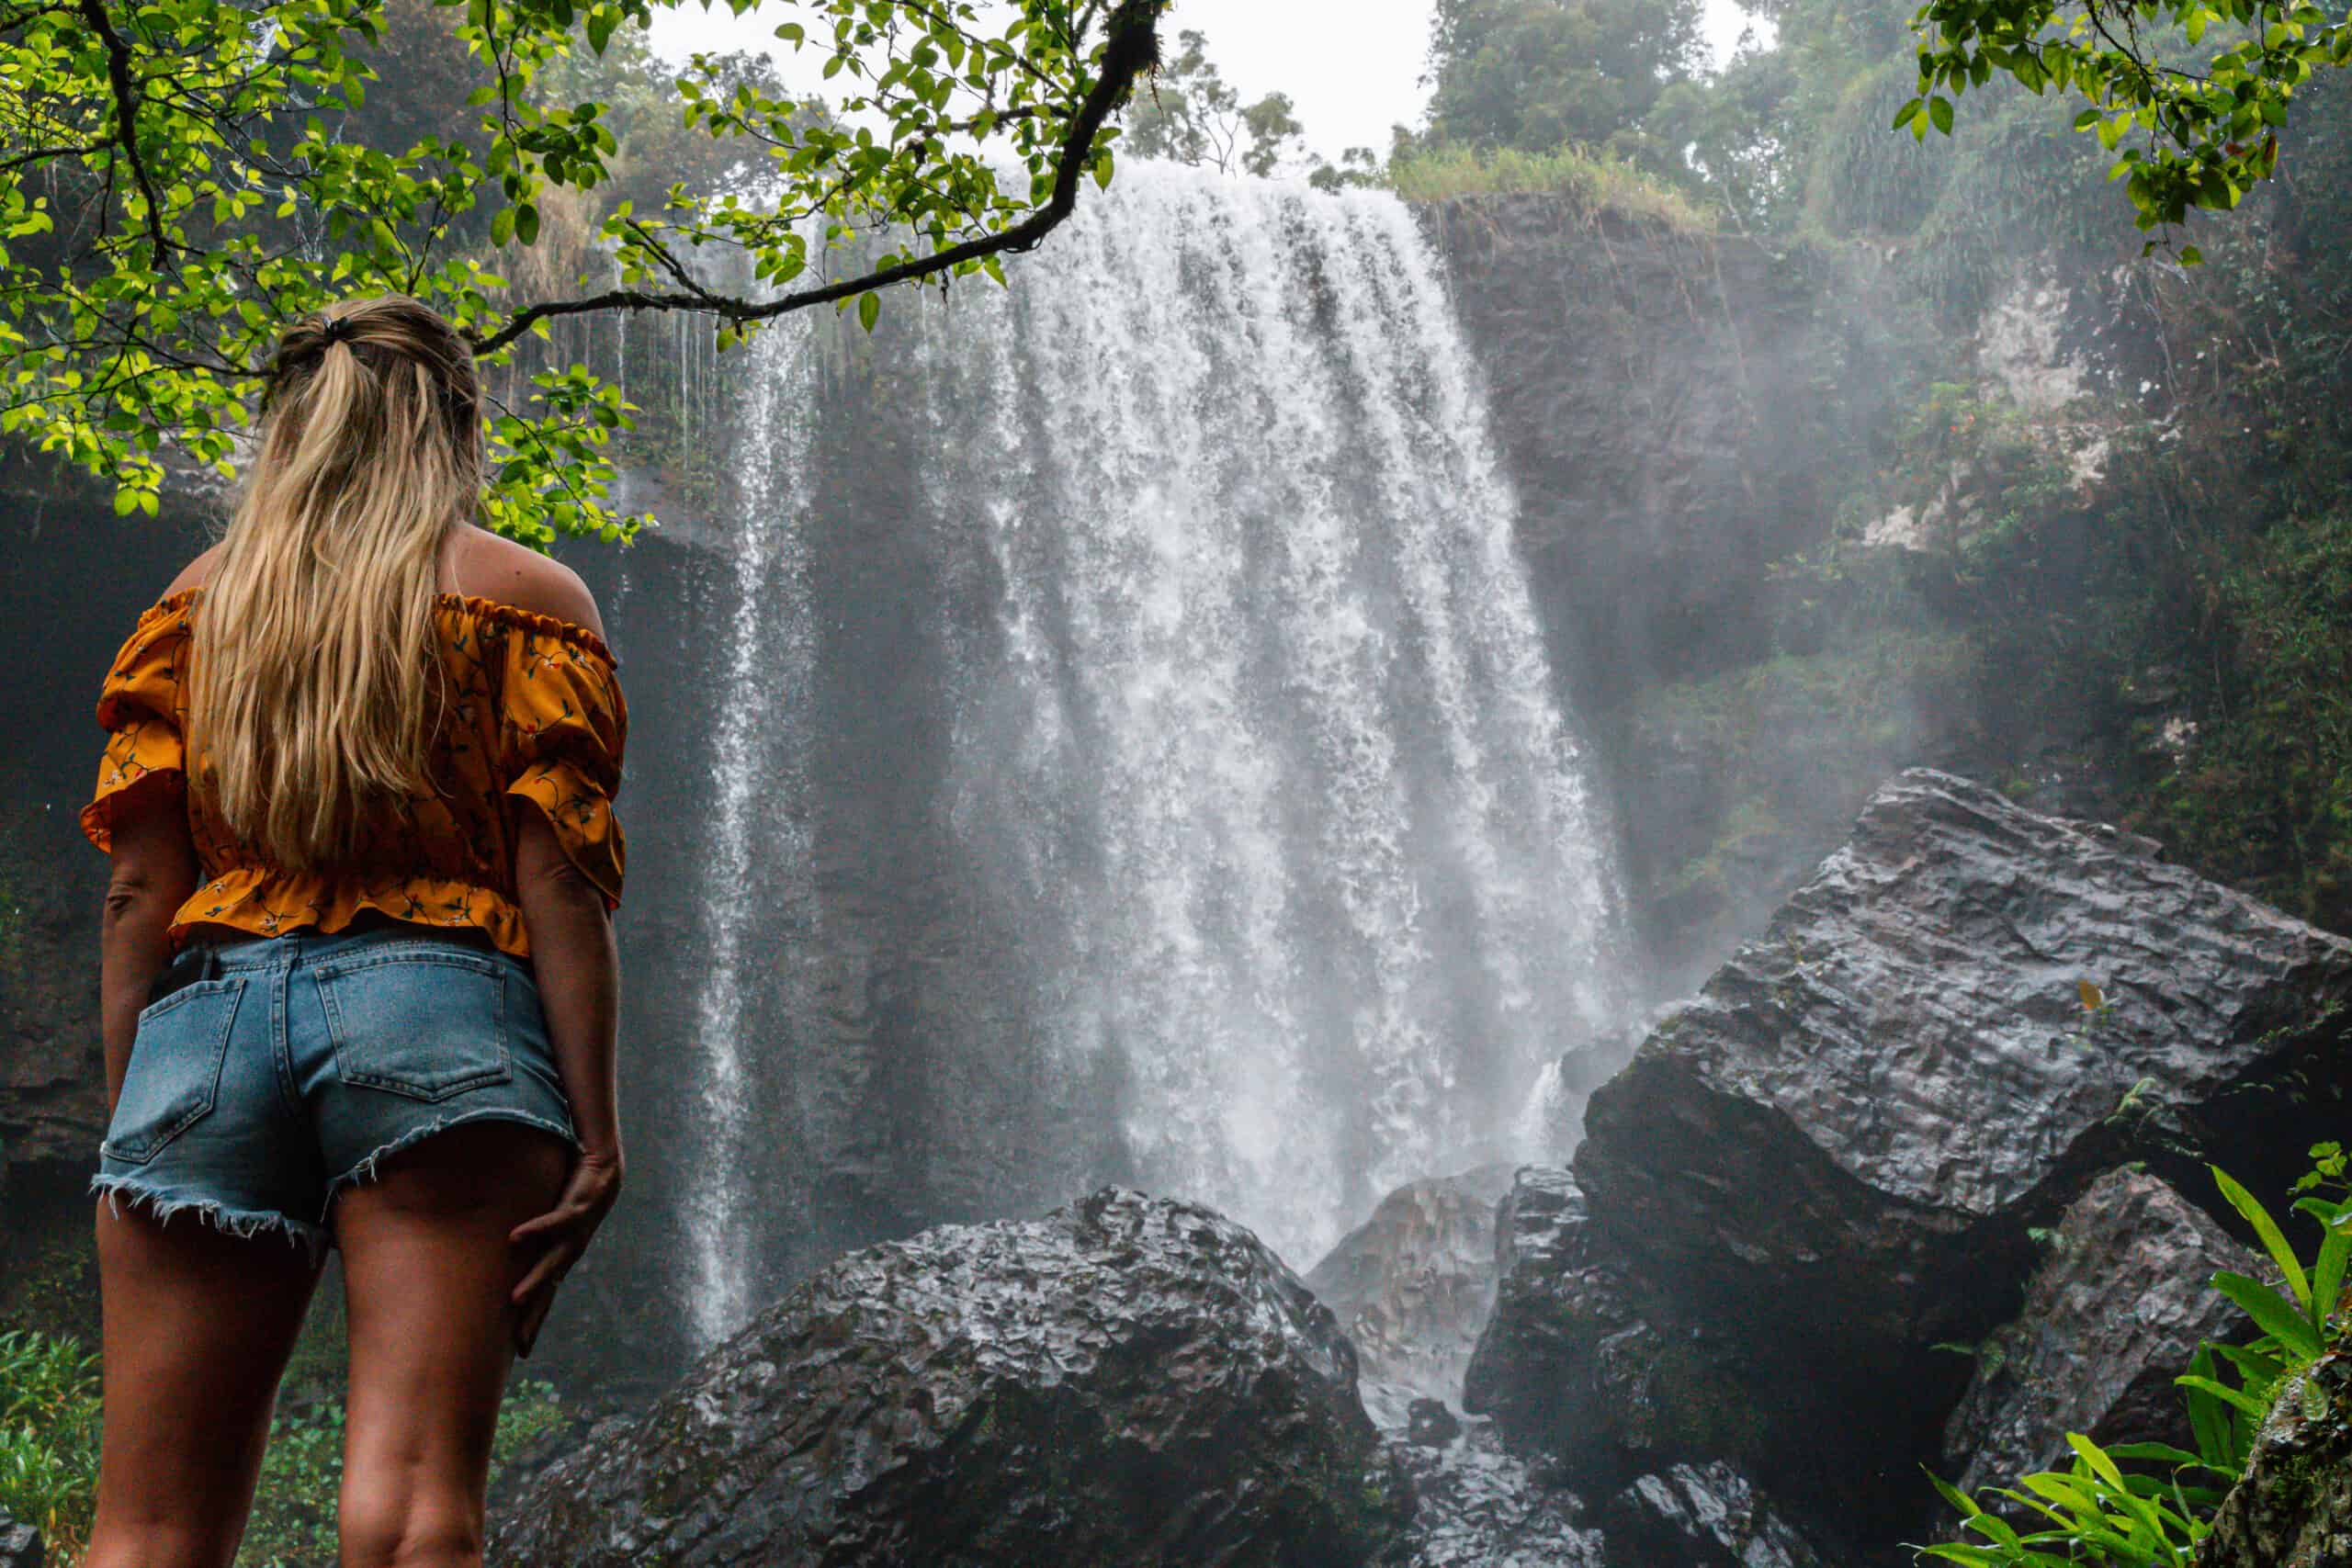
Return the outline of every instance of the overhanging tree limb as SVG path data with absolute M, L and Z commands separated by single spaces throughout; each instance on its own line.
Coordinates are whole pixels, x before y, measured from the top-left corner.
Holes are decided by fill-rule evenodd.
M 145 204 L 146 225 L 157 268 L 165 265 L 170 248 L 163 224 L 163 207 L 141 152 L 137 116 L 138 94 L 131 72 L 131 51 L 113 26 L 101 0 L 80 0 L 80 12 L 104 48 L 117 124 L 116 141 L 128 161 Z
M 1113 113 L 1155 63 L 1163 0 L 725 0 L 739 17 L 758 12 L 785 47 L 814 53 L 839 96 L 788 93 L 766 62 L 709 54 L 656 80 L 641 49 L 605 53 L 620 26 L 649 27 L 669 0 L 0 0 L 0 349 L 15 368 L 0 393 L 0 436 L 112 483 L 119 511 L 157 513 L 168 460 L 232 473 L 258 370 L 288 322 L 358 295 L 407 292 L 444 313 L 476 350 L 504 367 L 507 405 L 486 419 L 485 522 L 521 539 L 633 528 L 603 502 L 618 471 L 610 442 L 637 424 L 626 389 L 585 362 L 522 349 L 560 318 L 650 309 L 709 318 L 724 348 L 765 319 L 857 297 L 865 325 L 888 285 L 1001 271 L 997 257 L 1031 249 L 1074 212 L 1085 177 L 1109 175 Z M 688 247 L 729 247 L 759 283 L 731 287 L 702 279 Z M 500 255 L 529 252 L 561 225 L 527 267 L 546 302 L 513 298 Z M 667 121 L 632 107 L 647 87 L 682 111 Z M 377 66 L 412 58 L 438 65 L 387 84 Z M 854 235 L 881 236 L 885 254 L 847 261 Z M 756 202 L 729 152 L 752 153 Z M 829 257 L 865 276 L 826 282 Z M 615 267 L 610 278 L 577 276 L 582 262 Z
M 1159 59 L 1156 24 L 1162 0 L 1125 0 L 1112 16 L 1099 77 L 1069 122 L 1060 151 L 1051 198 L 1023 220 L 1001 231 L 859 276 L 760 301 L 717 295 L 699 289 L 663 293 L 621 288 L 574 299 L 535 304 L 517 313 L 503 327 L 473 339 L 477 355 L 491 355 L 523 337 L 540 321 L 614 310 L 686 310 L 740 322 L 754 322 L 856 297 L 879 288 L 935 276 L 993 254 L 1027 253 L 1073 213 L 1081 186 L 1095 160 L 1095 141 L 1109 117 Z

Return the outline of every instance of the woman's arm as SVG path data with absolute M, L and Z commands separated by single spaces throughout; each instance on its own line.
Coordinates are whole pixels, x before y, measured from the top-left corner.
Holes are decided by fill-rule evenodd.
M 512 1240 L 546 1248 L 514 1288 L 512 1299 L 522 1310 L 516 1324 L 517 1352 L 526 1357 L 553 1301 L 555 1287 L 582 1254 L 619 1196 L 624 1169 L 616 1088 L 618 971 L 616 945 L 603 895 L 566 857 L 550 824 L 538 809 L 521 808 L 515 856 L 516 884 L 548 1035 L 583 1147 L 557 1208 L 515 1228 Z
M 167 931 L 175 911 L 193 894 L 198 879 L 198 866 L 184 813 L 176 808 L 142 810 L 112 824 L 111 873 L 102 914 L 101 1016 L 109 1118 L 118 1101 L 129 1062 L 139 1014 L 156 978 L 172 955 Z
M 550 1040 L 586 1157 L 620 1168 L 623 1156 L 616 1100 L 618 965 L 616 940 L 603 895 L 566 857 L 552 828 L 542 812 L 522 808 L 515 856 L 517 891 Z

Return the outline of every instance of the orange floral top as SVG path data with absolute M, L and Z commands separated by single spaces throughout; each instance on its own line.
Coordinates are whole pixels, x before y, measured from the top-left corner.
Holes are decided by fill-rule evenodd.
M 144 612 L 121 649 L 101 691 L 96 717 L 107 732 L 95 797 L 79 815 L 83 831 L 100 850 L 110 850 L 113 821 L 134 802 L 169 799 L 185 808 L 204 881 L 175 914 L 169 932 L 175 946 L 194 921 L 217 922 L 268 937 L 304 928 L 334 932 L 365 908 L 424 925 L 477 927 L 518 957 L 530 950 L 513 880 L 515 820 L 507 797 L 520 797 L 546 814 L 569 858 L 616 908 L 622 887 L 626 842 L 611 805 L 619 784 L 628 713 L 610 649 L 589 629 L 486 597 L 437 594 L 435 618 L 454 700 L 429 759 L 435 794 L 412 796 L 396 818 L 371 832 L 348 869 L 295 874 L 262 863 L 238 841 L 200 793 L 186 789 L 184 672 L 199 587 L 171 594 Z

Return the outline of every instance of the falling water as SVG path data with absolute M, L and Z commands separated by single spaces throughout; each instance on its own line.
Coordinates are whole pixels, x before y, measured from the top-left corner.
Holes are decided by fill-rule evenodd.
M 945 537 L 976 539 L 998 587 L 993 623 L 969 647 L 956 713 L 954 821 L 997 865 L 1055 1047 L 1075 1074 L 1109 1052 L 1120 1066 L 1124 1137 L 1140 1180 L 1233 1212 L 1303 1267 L 1389 1186 L 1469 1158 L 1511 1157 L 1544 1066 L 1608 1011 L 1614 892 L 1580 751 L 1564 721 L 1513 537 L 1515 508 L 1436 260 L 1403 205 L 1384 194 L 1331 195 L 1134 165 L 998 290 L 968 288 L 927 315 L 919 356 L 934 434 L 930 491 Z
M 806 325 L 786 321 L 752 340 L 742 378 L 743 424 L 760 436 L 736 466 L 737 499 L 726 543 L 732 581 L 711 755 L 713 814 L 703 878 L 706 931 L 694 1011 L 698 1120 L 687 1152 L 686 1224 L 693 1277 L 685 1292 L 696 1340 L 706 1346 L 742 1325 L 758 1304 L 752 1275 L 763 1168 L 754 1156 L 749 1050 L 764 999 L 761 987 L 775 974 L 776 905 L 805 901 L 774 897 L 777 885 L 805 879 L 809 860 L 805 795 L 805 733 L 793 718 L 806 705 L 811 641 L 806 557 L 798 535 L 808 505 L 809 386 L 813 361 Z

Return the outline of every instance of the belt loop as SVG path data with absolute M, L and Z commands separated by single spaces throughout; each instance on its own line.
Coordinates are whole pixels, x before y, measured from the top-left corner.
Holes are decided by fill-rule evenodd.
M 203 953 L 201 971 L 198 976 L 199 981 L 208 981 L 219 977 L 222 968 L 217 943 L 208 942 L 203 945 Z

